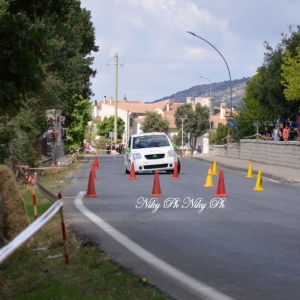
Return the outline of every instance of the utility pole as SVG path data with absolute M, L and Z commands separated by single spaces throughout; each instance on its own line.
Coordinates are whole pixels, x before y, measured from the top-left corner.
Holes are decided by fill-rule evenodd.
M 211 117 L 213 113 L 211 107 L 211 100 L 212 102 L 211 97 L 211 80 L 208 78 L 201 76 L 198 77 L 203 78 L 209 80 L 210 86 L 209 94 L 210 100 L 210 113 L 209 117 L 210 129 L 211 131 Z
M 115 63 L 107 63 L 106 66 L 108 66 L 114 64 L 115 66 L 115 98 L 114 115 L 114 141 L 117 142 L 117 123 L 118 115 L 117 111 L 118 107 L 118 64 L 119 66 L 118 59 L 118 54 L 116 53 L 114 57 L 115 59 Z M 125 63 L 121 63 L 120 66 L 123 66 L 124 64 Z

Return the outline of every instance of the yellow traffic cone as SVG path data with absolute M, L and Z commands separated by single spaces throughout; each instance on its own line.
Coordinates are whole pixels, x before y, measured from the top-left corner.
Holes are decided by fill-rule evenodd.
M 252 162 L 249 163 L 248 171 L 246 177 L 247 178 L 253 178 L 252 169 Z
M 182 173 L 182 166 L 180 157 L 178 155 L 178 159 L 180 164 L 180 172 L 178 173 Z
M 257 181 L 256 179 L 256 184 L 253 190 L 258 191 L 264 191 L 264 189 L 262 183 L 262 174 L 261 170 L 258 170 Z
M 204 187 L 209 188 L 214 188 L 212 174 L 212 168 L 213 167 L 209 166 L 208 172 L 205 185 L 204 186 Z
M 216 176 L 218 175 L 217 168 L 217 163 L 215 159 L 214 161 L 211 175 Z

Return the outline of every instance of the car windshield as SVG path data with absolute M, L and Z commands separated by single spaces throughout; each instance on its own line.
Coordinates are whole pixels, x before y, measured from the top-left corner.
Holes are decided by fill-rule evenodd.
M 170 144 L 166 136 L 160 135 L 156 135 L 152 136 L 146 135 L 148 136 L 144 136 L 134 137 L 133 140 L 133 149 L 146 148 L 157 147 L 161 147 L 170 146 Z

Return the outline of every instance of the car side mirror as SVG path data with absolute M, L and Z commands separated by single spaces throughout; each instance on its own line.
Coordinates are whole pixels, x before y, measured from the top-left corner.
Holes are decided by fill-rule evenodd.
M 129 153 L 131 150 L 128 146 L 125 150 L 125 151 Z

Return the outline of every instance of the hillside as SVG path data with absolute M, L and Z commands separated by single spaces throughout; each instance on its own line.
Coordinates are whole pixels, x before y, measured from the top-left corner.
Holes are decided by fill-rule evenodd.
M 156 102 L 168 99 L 173 99 L 177 102 L 181 102 L 186 103 L 186 97 L 199 97 L 197 96 L 205 97 L 209 97 L 210 84 L 204 84 L 200 85 L 194 86 L 189 89 L 182 91 L 176 93 L 154 101 Z M 222 82 L 216 83 L 211 83 L 211 95 L 215 100 L 215 106 L 218 106 L 221 102 L 225 102 L 227 107 L 230 107 L 230 80 Z M 247 77 L 249 78 L 244 78 L 240 79 L 232 80 L 232 104 L 238 105 L 240 101 L 244 96 L 246 83 L 252 77 Z

